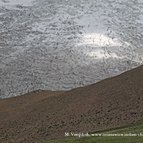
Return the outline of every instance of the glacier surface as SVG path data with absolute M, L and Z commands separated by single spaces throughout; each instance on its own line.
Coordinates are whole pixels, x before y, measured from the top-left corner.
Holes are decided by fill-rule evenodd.
M 129 70 L 142 64 L 143 58 L 143 39 L 142 41 L 143 33 L 143 1 L 141 0 L 94 0 L 25 0 L 0 0 L 0 94 L 1 98 L 6 98 L 23 94 L 31 91 L 40 89 L 49 90 L 66 90 L 91 84 L 112 76 L 117 75 L 125 71 Z

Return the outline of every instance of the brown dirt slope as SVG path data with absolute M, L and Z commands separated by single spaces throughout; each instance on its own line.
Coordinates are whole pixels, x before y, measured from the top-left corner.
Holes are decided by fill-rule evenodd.
M 8 99 L 0 100 L 0 143 L 29 143 L 36 142 L 41 140 L 48 139 L 63 137 L 65 132 L 73 131 L 76 132 L 90 132 L 118 127 L 135 123 L 139 122 L 143 122 L 143 66 L 124 73 L 116 77 L 110 78 L 102 81 L 96 84 L 90 85 L 85 87 L 74 89 L 70 91 L 63 92 L 41 91 L 32 92 L 22 96 Z

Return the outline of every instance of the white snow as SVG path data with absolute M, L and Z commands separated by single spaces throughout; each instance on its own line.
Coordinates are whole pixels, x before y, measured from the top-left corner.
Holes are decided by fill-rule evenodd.
M 109 37 L 99 33 L 91 33 L 89 34 L 85 34 L 83 37 L 83 39 L 81 43 L 79 44 L 83 45 L 82 44 L 95 46 L 95 47 L 99 46 L 97 47 L 110 46 L 121 46 L 121 44 L 117 39 L 113 39 Z
M 28 6 L 32 6 L 32 2 L 35 0 L 0 0 L 0 6 L 13 6 L 17 5 Z
M 111 58 L 123 59 L 125 57 L 120 57 L 115 53 L 110 53 L 106 52 L 105 54 L 105 51 L 102 49 L 96 49 L 95 51 L 84 53 L 91 57 L 93 57 L 99 59 L 104 59 L 102 58 L 106 59 Z
M 143 35 L 143 1 L 117 0 L 57 0 L 0 0 L 0 93 L 2 97 L 9 97 L 22 94 L 30 91 L 39 89 L 52 90 L 68 90 L 73 88 L 95 83 L 108 77 L 114 76 L 138 66 L 143 63 L 143 43 L 142 39 Z

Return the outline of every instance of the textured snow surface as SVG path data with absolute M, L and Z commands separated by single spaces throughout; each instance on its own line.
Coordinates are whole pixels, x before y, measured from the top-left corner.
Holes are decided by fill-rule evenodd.
M 32 4 L 33 0 L 0 0 L 0 6 L 12 6 L 19 5 L 28 6 L 32 6 Z
M 35 1 L 27 0 L 0 0 L 0 95 L 2 98 L 20 95 L 27 92 L 38 89 L 53 90 L 66 90 L 94 83 L 106 78 L 119 74 L 142 64 L 143 58 L 143 0 L 39 0 Z

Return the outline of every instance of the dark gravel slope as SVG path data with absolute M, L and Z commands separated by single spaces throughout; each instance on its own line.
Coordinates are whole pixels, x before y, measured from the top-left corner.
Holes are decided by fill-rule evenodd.
M 116 77 L 111 78 L 107 79 L 95 84 L 81 88 L 74 89 L 70 91 L 62 92 L 38 91 L 26 94 L 26 95 L 18 97 L 8 99 L 0 100 L 0 142 L 3 143 L 9 142 L 16 143 L 30 143 L 47 139 L 63 137 L 65 132 L 73 131 L 76 132 L 89 132 L 107 129 L 131 124 L 143 121 L 143 66 L 135 69 L 124 73 Z

